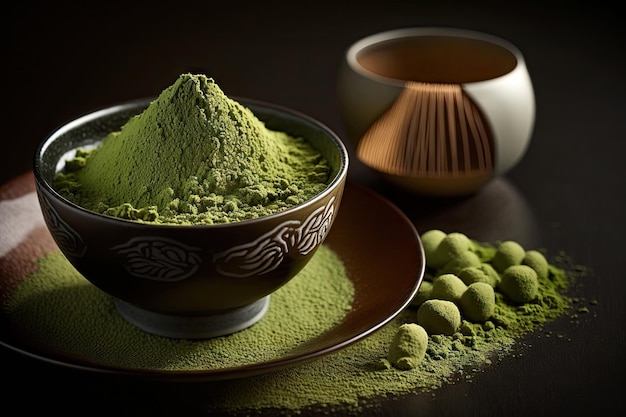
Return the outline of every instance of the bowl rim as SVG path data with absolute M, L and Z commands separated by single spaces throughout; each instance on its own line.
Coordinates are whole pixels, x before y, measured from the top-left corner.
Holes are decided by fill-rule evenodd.
M 349 163 L 349 153 L 344 143 L 335 132 L 326 125 L 313 117 L 296 110 L 280 105 L 256 99 L 234 96 L 228 97 L 248 108 L 258 117 L 253 107 L 263 108 L 278 113 L 287 114 L 308 124 L 320 131 L 329 138 L 339 152 L 340 159 L 337 173 L 324 190 L 301 204 L 286 209 L 282 211 L 259 217 L 227 223 L 207 224 L 177 224 L 144 222 L 120 218 L 106 215 L 89 210 L 67 199 L 55 190 L 42 173 L 42 156 L 53 142 L 64 134 L 81 125 L 105 116 L 132 109 L 138 109 L 137 115 L 150 104 L 156 97 L 143 98 L 127 101 L 95 110 L 73 119 L 60 126 L 39 143 L 34 153 L 32 166 L 36 183 L 61 203 L 89 216 L 105 221 L 109 221 L 127 226 L 140 227 L 146 226 L 152 229 L 160 228 L 211 229 L 241 227 L 287 216 L 294 212 L 315 204 L 329 195 L 347 179 Z
M 522 52 L 516 45 L 505 39 L 489 33 L 469 29 L 450 27 L 428 26 L 424 27 L 406 27 L 381 31 L 361 38 L 355 41 L 349 46 L 344 55 L 345 61 L 350 69 L 363 77 L 396 87 L 404 87 L 406 80 L 384 76 L 366 69 L 358 61 L 359 56 L 365 49 L 390 41 L 403 38 L 418 37 L 447 37 L 471 39 L 488 43 L 503 48 L 513 55 L 517 61 L 515 67 L 507 73 L 491 79 L 461 83 L 465 85 L 478 84 L 496 80 L 512 73 L 518 68 L 526 65 Z

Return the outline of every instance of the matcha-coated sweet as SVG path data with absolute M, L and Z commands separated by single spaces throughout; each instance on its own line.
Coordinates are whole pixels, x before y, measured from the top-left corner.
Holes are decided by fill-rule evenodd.
M 405 323 L 399 327 L 390 344 L 387 358 L 394 367 L 404 370 L 413 369 L 424 359 L 428 344 L 428 335 L 425 329 L 420 325 L 413 323 Z
M 460 278 L 453 274 L 444 274 L 439 276 L 433 281 L 430 296 L 432 298 L 451 301 L 456 303 L 461 297 L 467 288 L 467 286 Z
M 470 285 L 476 282 L 481 282 L 490 283 L 491 279 L 484 270 L 479 267 L 471 266 L 473 267 L 468 267 L 464 268 L 459 272 L 458 276 L 466 285 Z
M 458 275 L 464 268 L 471 267 L 477 267 L 481 265 L 481 261 L 477 254 L 469 250 L 467 250 L 458 253 L 454 256 L 439 270 L 439 274 L 453 274 Z
M 444 265 L 445 261 L 444 259 L 440 260 L 437 259 L 437 248 L 441 242 L 446 236 L 446 233 L 437 229 L 433 229 L 426 232 L 421 235 L 421 239 L 424 250 L 427 266 L 434 268 L 438 268 Z
M 536 299 L 539 292 L 539 283 L 537 274 L 534 269 L 526 265 L 514 265 L 509 267 L 502 273 L 500 282 L 498 287 L 503 294 L 513 301 L 519 303 L 527 303 Z
M 493 267 L 500 273 L 501 273 L 510 266 L 520 264 L 526 253 L 524 248 L 517 242 L 513 241 L 504 241 L 499 244 L 496 252 L 491 262 Z
M 483 262 L 479 267 L 479 269 L 483 271 L 487 276 L 488 277 L 488 281 L 487 282 L 495 288 L 500 281 L 500 275 L 490 263 Z
M 461 315 L 458 307 L 454 302 L 446 300 L 434 299 L 430 299 L 421 304 L 417 312 L 417 324 L 422 325 L 429 335 L 436 335 L 440 334 L 447 335 L 453 335 L 461 325 Z
M 528 250 L 525 255 L 521 262 L 521 264 L 529 266 L 534 269 L 537 274 L 539 279 L 545 279 L 548 275 L 549 266 L 548 262 L 545 257 L 542 253 L 536 250 Z
M 470 284 L 460 298 L 459 303 L 463 316 L 473 322 L 484 322 L 490 318 L 494 313 L 495 309 L 495 292 L 493 287 L 487 283 L 483 282 L 477 282 Z
M 453 232 L 446 235 L 441 241 L 435 250 L 434 268 L 440 268 L 444 266 L 449 262 L 456 258 L 457 256 L 462 255 L 469 251 L 472 246 L 471 240 L 464 234 L 457 232 Z

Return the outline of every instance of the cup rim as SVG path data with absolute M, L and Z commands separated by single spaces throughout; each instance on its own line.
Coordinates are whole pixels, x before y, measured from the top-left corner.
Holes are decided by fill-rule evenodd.
M 76 127 L 104 116 L 131 109 L 142 109 L 148 106 L 155 97 L 132 100 L 105 107 L 82 115 L 64 124 L 55 130 L 39 143 L 33 156 L 33 170 L 36 183 L 44 189 L 52 196 L 64 204 L 78 211 L 104 221 L 117 223 L 121 225 L 139 227 L 162 228 L 184 227 L 186 229 L 215 229 L 229 227 L 244 226 L 289 215 L 295 211 L 315 204 L 329 195 L 347 179 L 349 163 L 349 156 L 346 146 L 335 132 L 318 120 L 299 111 L 276 104 L 254 99 L 233 96 L 232 99 L 247 107 L 251 105 L 290 115 L 305 122 L 310 124 L 324 133 L 337 147 L 340 157 L 340 163 L 336 174 L 323 191 L 301 204 L 281 211 L 257 218 L 247 219 L 231 223 L 176 225 L 134 221 L 102 214 L 86 209 L 64 197 L 56 191 L 42 173 L 42 160 L 47 148 L 60 136 Z
M 426 36 L 439 36 L 463 38 L 483 41 L 503 48 L 514 55 L 516 62 L 515 67 L 509 72 L 497 77 L 486 80 L 460 83 L 464 85 L 476 84 L 488 81 L 492 81 L 508 75 L 513 72 L 522 65 L 525 65 L 523 55 L 518 47 L 505 39 L 498 36 L 487 33 L 469 29 L 429 26 L 431 27 L 408 27 L 383 31 L 366 36 L 356 41 L 349 46 L 345 54 L 345 58 L 348 66 L 354 71 L 364 77 L 372 79 L 376 81 L 398 87 L 404 87 L 406 80 L 389 77 L 384 76 L 366 69 L 359 63 L 357 58 L 362 51 L 371 46 L 395 39 Z

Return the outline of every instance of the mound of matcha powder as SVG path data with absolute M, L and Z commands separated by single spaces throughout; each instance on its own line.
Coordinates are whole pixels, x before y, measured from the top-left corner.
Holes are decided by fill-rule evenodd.
M 57 176 L 54 186 L 62 195 L 84 208 L 111 216 L 133 220 L 172 224 L 208 224 L 233 222 L 272 214 L 300 204 L 323 191 L 330 180 L 330 167 L 324 157 L 304 138 L 268 129 L 248 108 L 226 96 L 213 79 L 203 75 L 183 74 L 141 113 L 131 118 L 119 131 L 111 132 L 95 150 L 78 149 L 74 158 L 66 162 L 64 171 Z
M 224 381 L 206 386 L 206 395 L 198 394 L 202 412 L 241 415 L 260 415 L 270 410 L 277 415 L 292 415 L 308 410 L 357 416 L 364 408 L 376 406 L 381 398 L 392 398 L 421 392 L 435 394 L 438 389 L 461 379 L 471 382 L 473 373 L 483 371 L 500 358 L 510 354 L 523 336 L 541 329 L 544 325 L 571 310 L 575 301 L 565 295 L 576 277 L 575 269 L 565 269 L 549 263 L 547 274 L 539 276 L 538 296 L 529 303 L 513 302 L 500 292 L 495 281 L 493 314 L 474 323 L 462 314 L 462 323 L 453 335 L 428 334 L 425 355 L 421 354 L 423 346 L 402 346 L 406 352 L 420 352 L 406 362 L 411 364 L 398 369 L 389 358 L 390 349 L 403 325 L 418 323 L 417 312 L 420 304 L 432 297 L 427 291 L 438 276 L 438 269 L 429 266 L 424 282 L 412 304 L 374 334 L 344 349 L 309 362 L 253 377 Z M 296 345 L 330 328 L 349 310 L 354 294 L 342 262 L 331 250 L 323 246 L 301 274 L 272 296 L 270 310 L 260 322 L 240 333 L 216 340 L 195 342 L 170 340 L 146 334 L 125 323 L 116 313 L 110 300 L 79 276 L 57 251 L 39 260 L 39 270 L 22 282 L 6 307 L 10 318 L 39 337 L 65 351 L 70 350 L 106 363 L 160 369 L 202 369 L 219 366 L 235 366 L 280 357 Z M 473 241 L 461 251 L 473 251 L 483 263 L 489 266 L 496 253 L 497 245 Z M 74 309 L 62 309 L 61 305 L 72 302 Z M 439 272 L 444 271 L 444 263 L 439 263 Z M 423 344 L 421 337 L 414 339 Z

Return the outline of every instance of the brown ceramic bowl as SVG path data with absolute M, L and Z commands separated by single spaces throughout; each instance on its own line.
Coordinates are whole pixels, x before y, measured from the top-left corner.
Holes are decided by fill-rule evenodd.
M 127 120 L 147 107 L 151 100 L 136 101 L 115 106 L 85 115 L 63 126 L 42 142 L 36 151 L 34 165 L 37 193 L 47 226 L 60 249 L 76 269 L 90 282 L 114 298 L 119 312 L 130 322 L 151 333 L 178 338 L 202 338 L 218 336 L 243 329 L 261 319 L 268 307 L 270 294 L 294 277 L 308 262 L 325 239 L 332 225 L 341 201 L 346 180 L 349 160 L 346 148 L 337 135 L 319 122 L 303 114 L 274 105 L 247 99 L 236 99 L 265 122 L 268 128 L 307 138 L 328 160 L 332 168 L 332 180 L 323 192 L 299 206 L 265 217 L 227 224 L 174 226 L 142 223 L 104 216 L 84 209 L 62 197 L 51 185 L 56 173 L 63 169 L 63 162 L 77 147 L 94 146 L 109 133 L 120 129 Z

